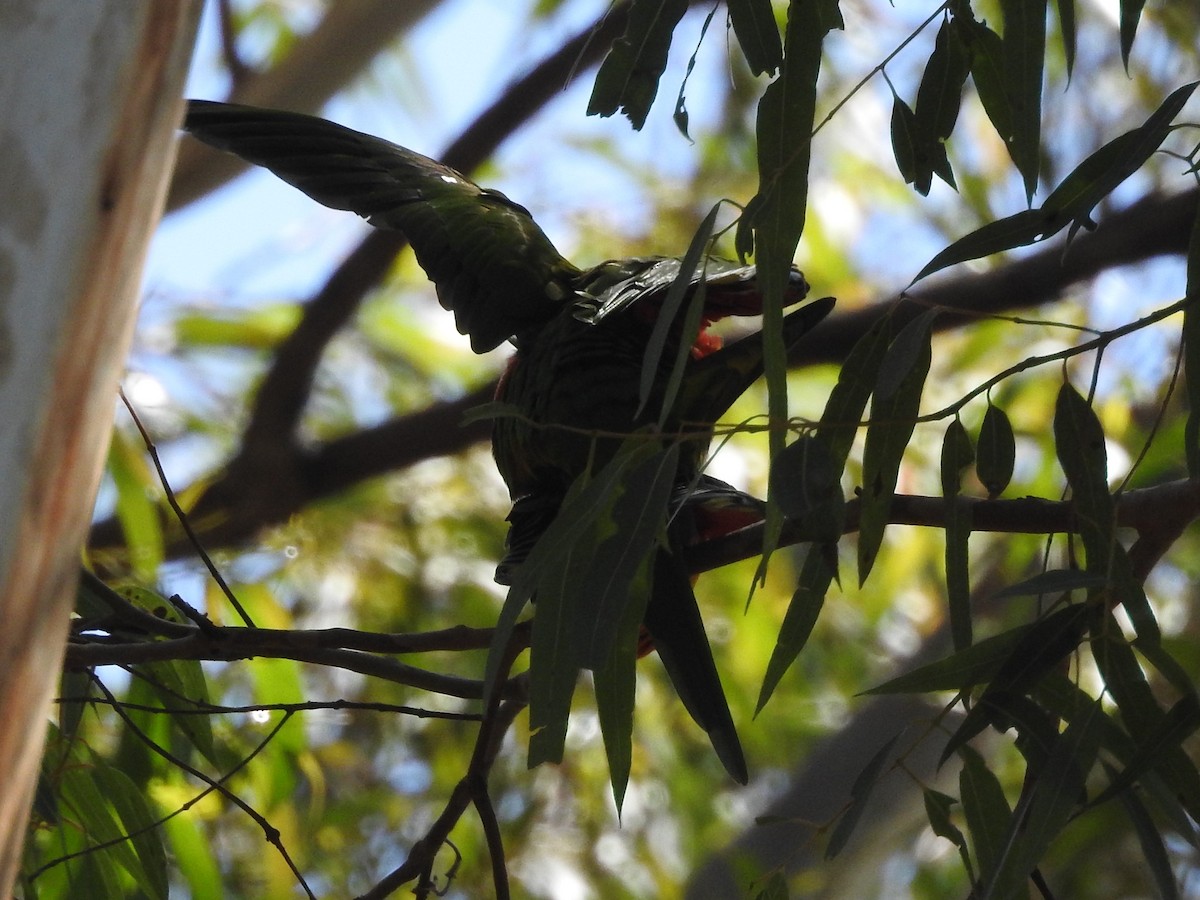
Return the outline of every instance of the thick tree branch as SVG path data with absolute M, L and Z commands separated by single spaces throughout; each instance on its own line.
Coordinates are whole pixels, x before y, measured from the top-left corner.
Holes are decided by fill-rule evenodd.
M 307 450 L 282 439 L 284 423 L 298 412 L 307 391 L 279 401 L 282 412 L 261 411 L 262 422 L 273 422 L 273 427 L 252 425 L 250 430 L 263 435 L 262 444 L 253 452 L 245 447 L 214 484 L 205 507 L 214 517 L 201 530 L 209 546 L 229 546 L 245 541 L 265 527 L 282 522 L 305 505 L 369 477 L 408 466 L 422 459 L 457 452 L 487 437 L 486 422 L 458 428 L 463 412 L 489 398 L 495 385 L 486 385 L 470 395 Z M 1199 192 L 1194 190 L 1171 196 L 1153 195 L 1105 218 L 1097 230 L 1077 237 L 1066 253 L 1060 243 L 983 273 L 949 276 L 924 289 L 911 291 L 908 299 L 885 302 L 829 317 L 797 350 L 792 359 L 794 367 L 841 360 L 860 335 L 890 310 L 904 322 L 929 304 L 965 312 L 940 316 L 936 328 L 961 327 L 982 316 L 1035 308 L 1054 300 L 1070 287 L 1115 266 L 1139 263 L 1159 256 L 1184 254 Z M 99 523 L 91 534 L 94 547 L 118 546 L 122 537 L 116 522 Z M 312 346 L 300 368 L 311 369 L 323 343 Z M 286 382 L 291 365 L 275 364 L 278 379 Z M 376 245 L 378 231 L 363 244 Z M 187 552 L 178 543 L 172 552 Z

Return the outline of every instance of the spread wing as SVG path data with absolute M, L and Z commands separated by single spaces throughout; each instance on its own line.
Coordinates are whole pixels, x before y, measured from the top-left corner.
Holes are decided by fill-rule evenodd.
M 323 205 L 356 213 L 378 228 L 402 231 L 414 249 L 418 261 L 436 287 L 441 305 L 454 312 L 459 332 L 469 335 L 475 352 L 487 351 L 524 330 L 538 326 L 561 310 L 565 300 L 573 297 L 578 269 L 562 257 L 526 209 L 497 191 L 481 188 L 456 171 L 430 158 L 386 141 L 318 118 L 289 112 L 197 100 L 189 101 L 184 129 L 202 141 L 269 170 Z

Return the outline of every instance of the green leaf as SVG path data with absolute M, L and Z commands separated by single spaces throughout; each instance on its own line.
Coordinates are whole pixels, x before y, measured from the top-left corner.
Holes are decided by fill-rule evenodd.
M 882 542 L 903 455 L 914 429 L 922 392 L 931 361 L 930 331 L 936 311 L 930 310 L 911 322 L 897 335 L 880 367 L 864 449 L 862 490 L 858 548 L 858 571 L 860 583 L 864 582 L 872 567 Z
M 1029 624 L 992 636 L 960 650 L 943 659 L 924 665 L 867 690 L 865 694 L 922 693 L 940 691 L 963 691 L 992 679 L 1006 660 L 1013 654 L 1013 649 L 1034 626 Z
M 954 188 L 954 180 L 945 151 L 944 143 L 951 135 L 959 112 L 963 87 L 971 67 L 971 53 L 962 38 L 961 31 L 948 19 L 943 22 L 936 38 L 934 50 L 927 63 L 918 90 L 915 112 L 915 136 L 916 166 L 926 190 L 917 189 L 924 195 L 929 190 L 925 172 L 937 174 Z
M 971 465 L 974 455 L 969 436 L 957 417 L 948 426 L 943 441 L 941 459 L 941 483 L 947 509 L 945 533 L 945 558 L 948 606 L 952 637 L 955 649 L 960 650 L 972 643 L 968 546 L 972 519 L 971 509 L 959 497 L 962 471 Z
M 885 316 L 878 319 L 856 343 L 847 356 L 825 406 L 817 429 L 820 440 L 827 445 L 829 457 L 839 479 L 851 449 L 869 397 L 877 382 L 891 339 L 891 319 Z
M 890 128 L 893 151 L 899 171 L 906 183 L 913 184 L 915 188 L 922 196 L 927 195 L 932 179 L 932 168 L 922 167 L 918 164 L 919 146 L 915 113 L 901 97 L 894 96 Z
M 1189 738 L 1200 726 L 1200 704 L 1194 694 L 1189 694 L 1177 701 L 1147 733 L 1139 735 L 1136 753 L 1125 762 L 1125 767 L 1101 794 L 1095 798 L 1092 805 L 1098 805 L 1124 792 L 1152 768 L 1169 755 L 1177 758 L 1183 741 Z
M 1184 432 L 1185 454 L 1189 476 L 1195 478 L 1200 477 L 1200 206 L 1198 206 L 1190 234 L 1187 263 L 1187 296 L 1192 299 L 1185 310 L 1182 332 L 1185 380 L 1188 405 L 1188 414 Z
M 1037 187 L 1040 162 L 1041 103 L 1047 17 L 1047 0 L 1001 0 L 1004 23 L 1002 43 L 1004 77 L 1013 112 L 1013 134 L 1009 149 L 1014 163 L 1023 176 L 1027 197 L 1030 201 Z
M 929 788 L 923 788 L 924 804 L 928 821 L 934 834 L 950 841 L 957 847 L 969 881 L 973 884 L 976 879 L 966 839 L 960 829 L 951 821 L 951 808 L 958 802 L 956 798 Z
M 173 816 L 163 824 L 172 849 L 172 856 L 177 869 L 189 891 L 188 895 L 196 898 L 225 896 L 219 866 L 209 836 L 200 830 L 193 816 Z
M 1039 681 L 1056 667 L 1079 646 L 1087 626 L 1089 608 L 1087 604 L 1075 604 L 1043 617 L 1022 633 L 1008 657 L 999 668 L 985 690 L 948 742 L 941 758 L 942 763 L 956 750 L 991 724 L 1003 724 L 1008 714 L 1012 712 L 1014 703 L 1035 689 Z
M 958 750 L 963 763 L 959 781 L 960 796 L 979 871 L 979 877 L 983 883 L 989 883 L 1004 853 L 1008 826 L 1013 817 L 1011 808 L 997 778 L 987 767 L 982 757 L 975 750 L 964 746 Z
M 829 587 L 836 575 L 837 553 L 836 544 L 812 544 L 809 548 L 799 577 L 797 587 L 790 602 L 765 673 L 755 712 L 756 716 L 764 708 L 780 681 L 807 641 L 817 620 Z
M 152 898 L 166 898 L 169 892 L 166 854 L 157 825 L 157 818 L 150 807 L 142 790 L 122 772 L 110 766 L 102 765 L 92 769 L 92 776 L 98 789 L 112 806 L 121 823 L 124 833 L 130 835 L 130 843 L 138 861 L 137 870 L 129 869 L 130 873 L 138 882 L 139 889 Z
M 1014 114 L 1005 79 L 1003 42 L 998 34 L 971 16 L 969 7 L 965 5 L 957 9 L 952 21 L 961 34 L 962 42 L 970 52 L 971 76 L 986 114 L 1007 148 L 1011 148 L 1014 131 Z
M 783 50 L 778 27 L 775 20 L 770 0 L 728 0 L 727 6 L 733 29 L 751 72 L 756 75 L 764 73 L 773 75 L 782 62 Z
M 696 231 L 680 264 L 679 271 L 667 291 L 644 352 L 639 383 L 639 400 L 635 418 L 640 416 L 651 394 L 661 379 L 661 359 L 680 307 L 696 272 L 702 267 L 706 248 L 710 241 L 720 207 L 719 203 L 713 206 Z M 706 280 L 701 277 L 694 293 L 682 331 L 678 356 L 674 362 L 665 392 L 658 426 L 662 428 L 674 403 L 695 337 L 699 330 L 705 295 Z
M 632 587 L 640 572 L 644 578 L 647 562 L 658 547 L 657 538 L 664 527 L 668 503 L 675 480 L 681 446 L 673 444 L 629 470 L 628 476 L 622 479 L 612 513 L 613 531 L 607 538 L 598 542 L 583 576 L 574 586 L 579 598 L 572 605 L 583 615 L 579 618 L 582 666 L 589 669 L 602 668 L 611 655 L 614 639 L 622 622 L 630 619 L 630 607 L 634 608 L 634 619 L 640 623 L 648 594 L 646 590 L 634 591 Z
M 113 429 L 108 458 L 108 469 L 116 490 L 116 515 L 124 534 L 135 576 L 141 581 L 149 583 L 154 581 L 165 557 L 165 549 L 161 517 L 150 492 L 153 481 L 145 460 L 143 447 L 136 445 L 119 429 Z
M 148 846 L 155 839 L 151 835 L 136 845 L 126 838 L 130 829 L 113 806 L 116 801 L 138 822 L 144 823 L 149 820 L 148 812 L 142 817 L 132 812 L 135 801 L 126 796 L 119 799 L 109 794 L 110 789 L 119 793 L 138 792 L 130 780 L 114 770 L 111 777 L 100 774 L 105 766 L 88 767 L 80 766 L 63 771 L 59 787 L 64 806 L 83 828 L 91 845 L 104 843 L 110 845 L 90 855 L 104 858 L 107 864 L 118 864 L 138 883 L 152 890 L 162 884 L 164 891 L 150 895 L 165 898 L 165 860 L 159 844 L 158 854 Z M 140 854 L 144 847 L 149 859 L 143 860 Z M 163 867 L 161 871 L 157 868 L 160 862 Z M 123 896 L 122 890 L 114 896 Z
M 1120 0 L 1120 39 L 1122 60 L 1127 72 L 1132 45 L 1146 0 Z
M 207 683 L 198 660 L 165 660 L 158 662 L 139 664 L 135 669 L 142 674 L 153 689 L 164 709 L 184 710 L 189 712 L 195 708 L 192 703 L 203 705 L 209 702 Z M 220 763 L 215 746 L 209 716 L 181 713 L 177 715 L 171 713 L 170 721 L 207 760 L 215 765 Z
M 1073 170 L 1047 198 L 1042 208 L 1050 212 L 1057 227 L 1047 237 L 1071 222 L 1072 232 L 1079 227 L 1091 225 L 1090 215 L 1095 206 L 1142 166 L 1161 145 L 1169 133 L 1171 124 L 1195 90 L 1196 81 L 1176 89 L 1141 126 L 1119 136 L 1091 154 Z
M 995 600 L 1019 596 L 1034 596 L 1060 594 L 1076 590 L 1089 590 L 1107 585 L 1106 576 L 1077 569 L 1045 571 L 1001 590 L 994 595 Z
M 1085 399 L 1070 384 L 1063 384 L 1056 403 L 1054 430 L 1057 454 L 1070 486 L 1079 524 L 1079 531 L 1087 556 L 1087 571 L 1107 575 L 1112 598 L 1122 604 L 1131 618 L 1140 637 L 1149 640 L 1158 640 L 1159 629 L 1142 587 L 1135 577 L 1128 556 L 1115 537 L 1116 517 L 1115 503 L 1107 486 L 1107 461 L 1104 434 L 1099 420 Z
M 622 808 L 632 762 L 632 735 L 635 700 L 637 651 L 644 604 L 626 603 L 624 609 L 624 621 L 613 625 L 614 636 L 608 657 L 595 671 L 594 680 L 597 711 L 608 764 L 615 805 L 619 815 Z M 630 584 L 630 594 L 644 598 L 648 597 L 652 582 L 651 571 L 653 560 L 647 556 Z
M 1056 232 L 1061 226 L 1051 231 L 1053 217 L 1043 209 L 1026 210 L 985 225 L 952 243 L 934 256 L 913 279 L 914 283 L 941 269 L 962 262 L 977 259 L 1032 243 L 1042 237 Z
M 900 736 L 898 733 L 882 746 L 871 758 L 856 779 L 851 788 L 851 803 L 842 815 L 830 838 L 825 855 L 826 860 L 835 858 L 845 846 L 852 834 L 865 809 L 871 793 L 893 748 Z
M 687 0 L 634 0 L 630 7 L 628 23 L 624 35 L 615 42 L 599 68 L 587 111 L 588 115 L 611 116 L 619 110 L 627 116 L 635 130 L 641 130 L 657 92 L 659 81 L 665 68 L 674 29 L 687 10 Z
M 1168 854 L 1160 830 L 1136 792 L 1132 791 L 1121 791 L 1119 798 L 1134 829 L 1143 852 L 1143 856 L 1152 875 L 1161 900 L 1178 900 L 1181 896 Z M 1110 767 L 1110 774 L 1114 774 Z
M 1074 0 L 1058 0 L 1056 2 L 1068 82 L 1071 78 L 1076 55 L 1077 39 Z
M 1100 724 L 1104 718 L 1098 700 L 1092 706 L 1090 713 L 1072 722 L 1065 732 L 1056 736 L 1052 749 L 1041 770 L 1031 773 L 1033 785 L 1026 811 L 1019 821 L 1014 817 L 1006 845 L 1010 849 L 991 883 L 985 881 L 985 895 L 1000 897 L 1010 895 L 1008 890 L 987 890 L 994 885 L 1018 887 L 1024 883 L 1052 841 L 1066 825 L 1079 805 L 1086 800 L 1086 778 L 1096 760 L 1100 738 Z
M 1015 437 L 1007 415 L 1000 409 L 989 402 L 980 430 L 978 449 L 977 475 L 988 492 L 989 499 L 996 499 L 1005 489 L 1011 480 L 1015 463 Z
M 736 242 L 741 253 L 748 245 L 755 248 L 759 285 L 763 298 L 763 356 L 768 395 L 768 416 L 775 423 L 788 419 L 786 350 L 782 335 L 783 300 L 792 262 L 805 222 L 817 82 L 824 38 L 831 29 L 843 26 L 837 0 L 800 0 L 789 7 L 784 59 L 778 79 L 768 85 L 758 105 L 757 119 L 759 190 L 742 215 Z M 758 576 L 762 577 L 782 526 L 782 516 L 776 504 L 769 502 L 764 530 L 763 553 Z M 784 449 L 784 430 L 772 428 L 769 434 L 770 456 L 775 457 Z
M 844 518 L 844 500 L 840 480 L 841 471 L 830 457 L 828 445 L 817 436 L 809 434 L 802 435 L 773 460 L 770 468 L 771 492 L 785 515 L 815 539 L 835 543 L 841 535 Z

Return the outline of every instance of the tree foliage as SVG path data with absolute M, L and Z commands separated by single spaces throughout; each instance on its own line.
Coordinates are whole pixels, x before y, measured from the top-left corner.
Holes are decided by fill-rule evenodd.
M 487 413 L 499 362 L 456 341 L 398 233 L 368 232 L 307 297 L 267 298 L 228 285 L 225 303 L 150 294 L 128 384 L 129 414 L 116 429 L 27 849 L 23 896 L 168 896 L 384 896 L 394 891 L 551 896 L 870 896 L 901 883 L 914 896 L 1185 896 L 1194 884 L 1200 821 L 1195 585 L 1200 337 L 1193 300 L 1200 284 L 1194 95 L 1200 18 L 1187 6 L 1121 2 L 1115 22 L 1091 4 L 948 0 L 917 20 L 903 10 L 824 0 L 595 4 L 579 1 L 522 8 L 521 32 L 536 36 L 498 94 L 438 157 L 519 199 L 578 260 L 698 249 L 755 256 L 766 290 L 767 383 L 738 402 L 719 434 L 715 469 L 770 499 L 767 522 L 695 548 L 689 555 L 753 778 L 746 790 L 730 784 L 655 666 L 596 672 L 594 694 L 558 680 L 553 648 L 524 673 L 530 628 L 491 580 L 508 505 L 486 454 Z M 217 5 L 221 46 L 210 61 L 244 100 L 297 56 L 351 37 L 340 12 L 295 21 L 280 4 Z M 655 481 L 635 449 L 570 534 L 637 533 L 638 497 Z M 836 314 L 786 356 L 781 333 L 783 286 L 794 259 L 818 292 L 839 297 Z M 371 79 L 415 135 L 440 112 L 379 61 Z M 214 164 L 184 147 L 174 197 L 193 197 Z M 570 714 L 537 731 L 522 714 L 532 694 Z M 324 98 L 285 89 L 277 105 L 315 111 Z M 559 572 L 567 540 L 540 550 Z

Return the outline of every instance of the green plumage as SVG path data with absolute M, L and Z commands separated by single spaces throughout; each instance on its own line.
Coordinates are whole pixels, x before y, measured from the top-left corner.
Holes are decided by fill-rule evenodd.
M 492 452 L 513 499 L 508 555 L 496 576 L 506 582 L 553 520 L 572 483 L 589 468 L 598 472 L 633 431 L 658 424 L 670 375 L 685 341 L 682 312 L 669 324 L 646 404 L 641 403 L 643 363 L 664 301 L 681 273 L 681 260 L 663 257 L 610 260 L 583 270 L 562 257 L 525 209 L 499 192 L 481 188 L 449 167 L 389 142 L 307 115 L 191 100 L 184 128 L 201 140 L 268 169 L 324 205 L 355 212 L 377 227 L 402 231 L 472 349 L 483 353 L 510 339 L 518 348 L 496 396 L 521 411 L 521 418 L 499 417 L 494 427 Z M 684 304 L 702 286 L 704 303 L 701 337 L 687 362 L 674 404 L 662 419 L 659 441 L 689 440 L 679 459 L 668 539 L 655 554 L 644 622 L 689 713 L 707 731 L 721 761 L 736 780 L 747 781 L 746 766 L 687 575 L 678 561 L 678 550 L 699 532 L 742 527 L 744 517 L 725 527 L 720 512 L 724 508 L 750 509 L 756 501 L 727 505 L 733 489 L 705 479 L 700 472 L 715 422 L 763 371 L 762 335 L 757 333 L 720 350 L 702 334 L 708 323 L 730 315 L 757 315 L 763 309 L 754 267 L 709 258 L 688 275 Z M 834 302 L 828 297 L 799 309 L 784 319 L 784 340 L 789 346 L 827 314 Z M 788 306 L 802 300 L 809 286 L 794 269 L 785 299 Z

